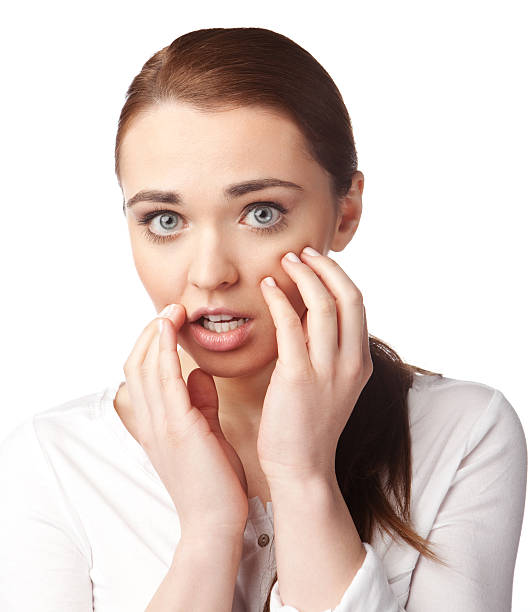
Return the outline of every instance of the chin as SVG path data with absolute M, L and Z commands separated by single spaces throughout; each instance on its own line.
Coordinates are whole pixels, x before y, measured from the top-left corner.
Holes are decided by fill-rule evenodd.
M 201 369 L 214 377 L 223 378 L 234 378 L 252 376 L 263 371 L 277 359 L 277 348 L 275 334 L 271 343 L 255 346 L 251 343 L 234 350 L 220 352 L 216 351 L 211 351 L 195 345 L 194 341 L 178 341 L 179 344 Z M 191 344 L 194 350 L 190 350 Z

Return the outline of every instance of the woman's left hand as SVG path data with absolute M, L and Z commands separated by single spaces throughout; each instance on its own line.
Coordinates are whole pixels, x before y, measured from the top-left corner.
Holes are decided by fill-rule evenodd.
M 271 287 L 261 281 L 261 288 L 275 325 L 278 348 L 278 356 L 265 397 L 257 442 L 257 452 L 260 465 L 269 483 L 320 478 L 335 478 L 335 457 L 338 440 L 361 392 L 373 371 L 364 305 L 361 292 L 337 263 L 325 255 L 308 256 L 304 250 L 301 254 L 303 261 L 293 262 L 282 257 L 283 268 L 296 284 L 307 308 L 301 319 L 279 286 Z

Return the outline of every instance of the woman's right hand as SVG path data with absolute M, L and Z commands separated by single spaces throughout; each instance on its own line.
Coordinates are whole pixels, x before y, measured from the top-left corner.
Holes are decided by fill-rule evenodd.
M 248 514 L 247 483 L 243 466 L 237 454 L 222 432 L 218 415 L 218 396 L 212 376 L 198 368 L 191 372 L 186 384 L 182 377 L 181 366 L 177 351 L 177 332 L 185 322 L 186 314 L 183 305 L 177 304 L 172 313 L 157 317 L 145 327 L 123 367 L 129 399 L 139 443 L 146 452 L 173 500 L 180 520 L 182 535 L 202 536 L 207 534 L 236 536 L 243 533 Z M 159 334 L 158 321 L 162 321 L 162 330 Z

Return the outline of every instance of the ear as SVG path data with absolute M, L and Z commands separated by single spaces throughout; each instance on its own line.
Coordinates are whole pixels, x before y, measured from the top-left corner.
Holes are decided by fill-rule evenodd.
M 330 250 L 337 252 L 342 251 L 351 240 L 357 230 L 360 220 L 362 212 L 362 195 L 364 184 L 364 176 L 361 171 L 356 171 L 353 176 L 351 186 L 348 192 L 339 203 L 338 215 L 333 236 L 329 246 Z

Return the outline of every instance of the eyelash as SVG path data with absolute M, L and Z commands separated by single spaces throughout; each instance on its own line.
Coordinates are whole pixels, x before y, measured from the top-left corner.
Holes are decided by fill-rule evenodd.
M 138 219 L 138 224 L 146 226 L 144 233 L 148 240 L 158 243 L 164 243 L 173 240 L 178 234 L 159 235 L 149 230 L 148 225 L 151 220 L 164 214 L 174 215 L 178 217 L 182 217 L 180 214 L 170 210 L 157 208 L 153 210 L 145 215 Z M 263 202 L 253 204 L 248 207 L 244 215 L 245 218 L 252 210 L 259 208 L 274 208 L 282 214 L 279 221 L 267 227 L 251 227 L 251 231 L 256 231 L 262 233 L 271 233 L 279 231 L 286 226 L 286 222 L 283 216 L 289 211 L 277 202 Z

